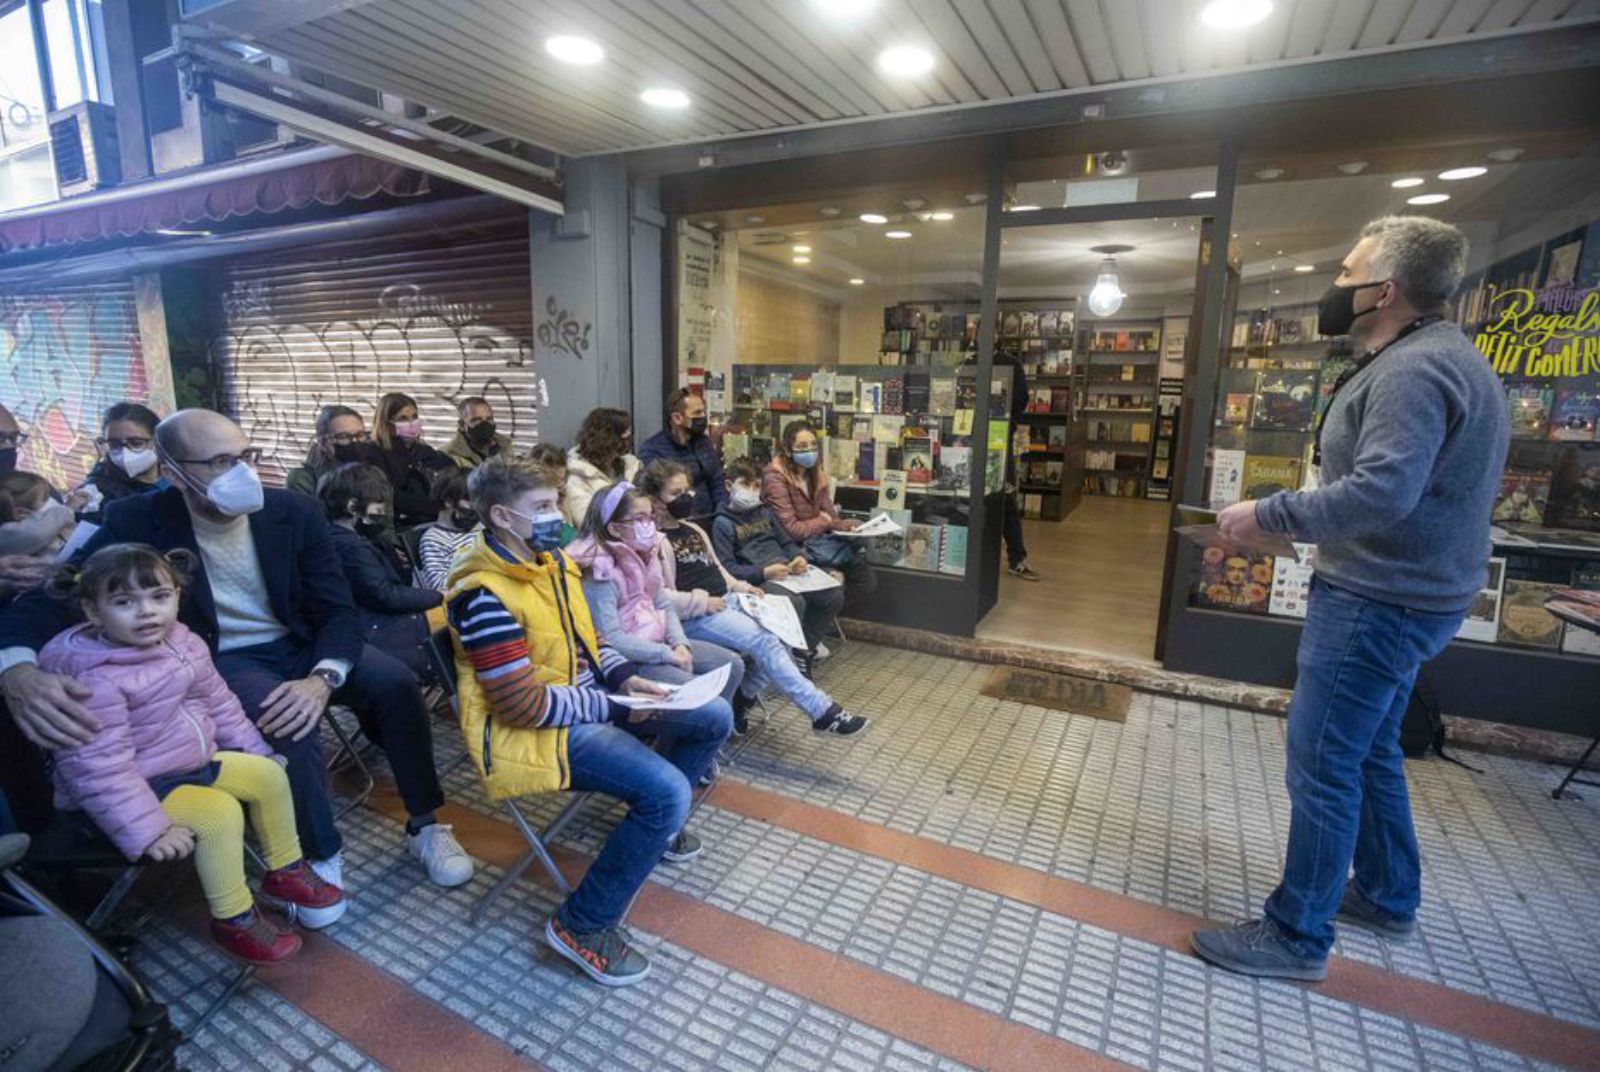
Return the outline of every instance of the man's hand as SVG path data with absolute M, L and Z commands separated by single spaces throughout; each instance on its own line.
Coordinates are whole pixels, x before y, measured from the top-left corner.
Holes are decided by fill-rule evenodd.
M 779 580 L 787 578 L 790 574 L 790 566 L 785 563 L 775 563 L 765 567 L 763 571 L 764 576 L 769 580 Z
M 692 672 L 693 660 L 693 654 L 687 645 L 679 645 L 671 649 L 671 662 L 686 672 Z
M 714 614 L 719 613 L 726 609 L 727 605 L 726 600 L 722 597 L 710 596 L 707 601 L 707 609 L 709 614 Z
M 92 694 L 91 690 L 70 677 L 46 672 L 33 663 L 22 663 L 11 668 L 0 680 L 0 690 L 13 717 L 26 738 L 46 750 L 73 748 L 88 744 L 102 726 L 83 704 Z
M 1222 536 L 1230 540 L 1245 542 L 1259 539 L 1263 534 L 1257 518 L 1255 501 L 1246 501 L 1226 507 L 1218 514 L 1217 525 Z
M 179 825 L 172 825 L 152 842 L 145 851 L 145 855 L 153 861 L 164 862 L 186 858 L 193 852 L 195 845 L 194 833 L 187 827 Z
M 46 557 L 18 554 L 0 556 L 0 584 L 14 591 L 24 591 L 37 587 L 45 582 L 53 571 L 56 565 L 53 561 Z
M 797 556 L 788 564 L 789 572 L 796 574 L 804 574 L 809 568 L 809 564 L 803 556 Z
M 300 740 L 315 728 L 331 694 L 329 684 L 320 677 L 313 677 L 283 682 L 268 695 L 261 705 L 263 713 L 257 728 L 265 735 Z

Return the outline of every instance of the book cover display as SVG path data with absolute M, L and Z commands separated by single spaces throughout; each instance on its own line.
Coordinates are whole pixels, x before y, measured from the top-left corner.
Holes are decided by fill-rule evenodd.
M 1200 576 L 1195 593 L 1197 605 L 1260 614 L 1268 613 L 1275 569 L 1274 556 L 1254 552 L 1232 551 L 1217 547 L 1208 547 L 1203 551 Z
M 1243 480 L 1246 454 L 1243 450 L 1217 449 L 1212 452 L 1213 458 L 1209 504 L 1214 510 L 1240 501 L 1243 489 Z
M 1502 476 L 1501 487 L 1492 509 L 1491 521 L 1542 524 L 1550 495 L 1551 474 L 1538 472 L 1507 472 Z
M 1278 456 L 1246 455 L 1242 473 L 1243 490 L 1240 501 L 1265 499 L 1281 491 L 1295 491 L 1299 489 L 1301 480 L 1301 459 L 1297 457 Z
M 1561 585 L 1534 581 L 1506 580 L 1504 588 L 1498 637 L 1500 643 L 1548 649 L 1559 649 L 1563 628 L 1561 620 L 1544 608 L 1544 604 Z
M 903 554 L 901 565 L 908 568 L 932 572 L 936 572 L 940 569 L 941 526 L 927 524 L 911 523 L 906 527 Z
M 1508 414 L 1512 439 L 1544 439 L 1547 434 L 1554 393 L 1550 387 L 1519 385 L 1507 388 Z
M 1311 430 L 1315 415 L 1317 391 L 1317 376 L 1315 372 L 1284 372 L 1264 372 L 1260 378 L 1252 405 L 1249 423 L 1253 429 L 1262 430 L 1304 432 Z
M 1557 392 L 1549 421 L 1548 437 L 1551 441 L 1568 442 L 1591 442 L 1595 440 L 1597 422 L 1600 418 L 1600 394 L 1578 389 L 1564 389 Z
M 1269 614 L 1279 616 L 1306 618 L 1311 581 L 1314 574 L 1314 544 L 1295 544 L 1299 559 L 1284 555 L 1276 556 L 1273 560 L 1273 576 L 1269 602 Z

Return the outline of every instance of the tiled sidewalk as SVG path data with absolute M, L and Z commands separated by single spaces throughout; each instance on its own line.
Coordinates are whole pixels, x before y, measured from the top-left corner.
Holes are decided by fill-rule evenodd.
M 1322 988 L 1257 983 L 1207 969 L 1181 949 L 1193 917 L 1229 919 L 1252 912 L 1276 881 L 1286 823 L 1281 719 L 1140 694 L 1123 725 L 981 697 L 987 666 L 854 643 L 819 671 L 820 684 L 879 721 L 861 741 L 818 740 L 787 704 L 746 740 L 694 822 L 708 850 L 687 868 L 659 868 L 631 923 L 656 963 L 651 980 L 629 992 L 605 993 L 545 953 L 534 935 L 553 905 L 547 888 L 524 881 L 474 930 L 467 911 L 516 853 L 514 835 L 462 765 L 447 778 L 454 820 L 467 847 L 489 863 L 466 889 L 438 892 L 401 853 L 391 797 L 381 795 L 346 821 L 353 904 L 347 920 L 308 943 L 316 971 L 293 967 L 262 976 L 187 1048 L 190 1066 L 240 1068 L 633 1068 L 1440 1068 L 1600 1067 L 1600 810 L 1592 801 L 1550 800 L 1551 768 L 1472 755 L 1483 775 L 1436 761 L 1409 765 L 1426 871 L 1421 937 L 1393 948 L 1357 932 L 1340 938 L 1340 965 Z M 168 929 L 147 955 L 162 993 L 204 990 L 221 959 L 193 936 Z M 593 853 L 616 813 L 596 803 L 564 839 L 574 853 Z M 396 1017 L 430 1024 L 395 1045 Z M 349 977 L 350 1003 L 322 996 Z M 441 735 L 441 756 L 458 755 L 460 742 Z

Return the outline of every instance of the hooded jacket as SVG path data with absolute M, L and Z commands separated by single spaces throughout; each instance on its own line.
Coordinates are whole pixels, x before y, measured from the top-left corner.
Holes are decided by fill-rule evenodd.
M 673 647 L 688 643 L 665 587 L 660 559 L 654 550 L 642 554 L 616 541 L 598 542 L 584 535 L 568 546 L 567 552 L 582 569 L 584 594 L 603 632 L 622 655 L 638 663 L 656 664 L 670 661 Z
M 172 824 L 149 780 L 199 770 L 211 762 L 219 748 L 265 756 L 273 753 L 213 665 L 206 643 L 178 622 L 164 642 L 154 647 L 127 647 L 105 641 L 90 625 L 79 625 L 55 637 L 39 655 L 42 669 L 74 677 L 93 693 L 85 705 L 102 725 L 90 744 L 54 752 L 57 807 L 84 810 L 127 858 L 135 861 Z
M 623 475 L 619 478 L 608 475 L 579 454 L 574 446 L 567 451 L 568 472 L 563 495 L 562 510 L 569 524 L 580 529 L 593 496 L 620 479 L 634 484 L 641 465 L 640 460 L 632 454 L 623 454 Z

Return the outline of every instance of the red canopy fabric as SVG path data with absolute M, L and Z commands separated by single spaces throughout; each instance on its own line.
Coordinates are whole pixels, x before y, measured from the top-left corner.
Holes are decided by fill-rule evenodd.
M 267 214 L 319 204 L 334 205 L 350 199 L 361 200 L 381 194 L 412 197 L 431 191 L 428 175 L 368 157 L 351 155 L 174 190 L 160 188 L 160 180 L 153 181 L 149 195 L 0 222 L 0 253 L 22 251 L 219 222 L 238 215 Z

